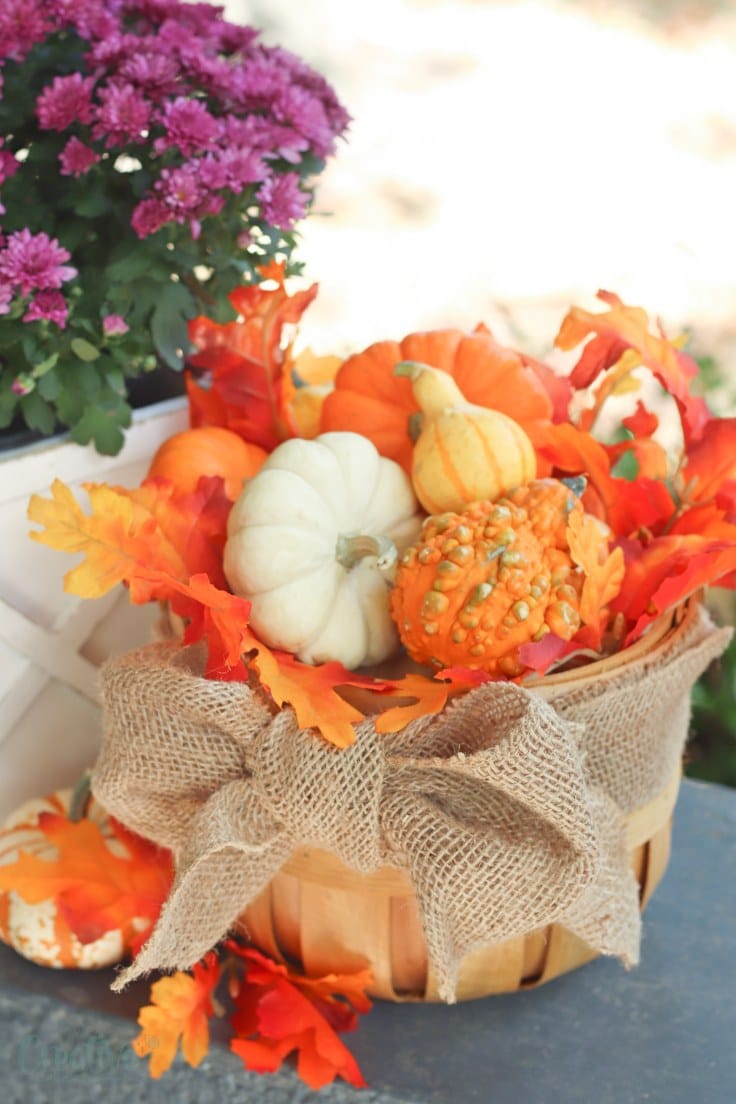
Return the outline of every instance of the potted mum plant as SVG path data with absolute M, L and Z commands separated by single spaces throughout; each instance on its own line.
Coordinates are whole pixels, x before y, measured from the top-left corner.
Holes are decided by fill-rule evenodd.
M 75 486 L 92 477 L 130 486 L 138 483 L 159 443 L 187 424 L 183 398 L 159 402 L 168 392 L 141 395 L 163 372 L 169 391 L 183 392 L 182 368 L 188 351 L 187 321 L 201 313 L 223 322 L 237 317 L 227 294 L 258 279 L 258 272 L 275 258 L 293 273 L 294 226 L 309 209 L 314 181 L 349 119 L 327 82 L 292 53 L 260 44 L 256 30 L 226 22 L 219 7 L 170 0 L 5 0 L 0 6 L 0 522 L 5 536 L 0 554 L 0 689 L 3 768 L 0 800 L 22 783 L 26 752 L 43 730 L 52 735 L 63 711 L 57 698 L 72 686 L 85 698 L 95 698 L 96 666 L 77 652 L 99 631 L 108 633 L 97 649 L 98 660 L 127 637 L 113 609 L 88 618 L 76 600 L 62 597 L 60 571 L 48 550 L 27 547 L 25 511 L 30 494 L 46 491 L 55 475 Z
M 67 427 L 73 440 L 111 455 L 121 450 L 137 382 L 159 366 L 180 372 L 188 349 L 187 320 L 203 312 L 222 321 L 235 317 L 226 296 L 238 284 L 256 279 L 258 269 L 275 257 L 291 259 L 295 224 L 305 215 L 312 197 L 311 183 L 347 126 L 348 116 L 325 80 L 289 51 L 260 44 L 256 30 L 224 21 L 221 8 L 172 0 L 92 0 L 82 5 L 46 0 L 8 0 L 0 13 L 0 428 L 23 425 L 45 436 Z

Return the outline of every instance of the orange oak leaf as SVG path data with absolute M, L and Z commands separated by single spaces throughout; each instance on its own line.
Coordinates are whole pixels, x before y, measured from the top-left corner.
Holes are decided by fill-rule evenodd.
M 236 953 L 247 962 L 247 973 L 235 997 L 237 1011 L 231 1021 L 237 1036 L 231 1043 L 231 1049 L 242 1058 L 247 1068 L 256 1072 L 270 1072 L 279 1069 L 287 1055 L 297 1052 L 297 1073 L 311 1089 L 316 1090 L 340 1077 L 355 1087 L 365 1087 L 365 1082 L 356 1061 L 335 1033 L 353 1029 L 356 1023 L 355 1013 L 369 1011 L 371 1004 L 364 991 L 371 980 L 370 971 L 364 970 L 352 975 L 331 975 L 316 979 L 299 976 L 251 948 L 237 948 Z
M 301 663 L 289 653 L 271 650 L 257 641 L 258 654 L 252 661 L 259 673 L 261 683 L 267 688 L 277 705 L 291 704 L 301 728 L 318 728 L 324 738 L 336 746 L 342 748 L 352 745 L 356 738 L 354 724 L 364 720 L 363 714 L 339 696 L 335 689 L 340 686 L 356 686 L 381 692 L 388 686 L 385 682 L 351 672 L 336 662 L 311 666 Z
M 602 372 L 607 371 L 632 349 L 676 402 L 687 442 L 699 440 L 711 416 L 703 399 L 690 393 L 690 384 L 699 371 L 696 362 L 661 333 L 657 335 L 651 332 L 647 313 L 640 308 L 625 305 L 615 294 L 600 290 L 597 297 L 608 306 L 607 310 L 595 313 L 573 306 L 564 319 L 555 342 L 558 348 L 569 351 L 588 338 L 592 339 L 584 348 L 579 361 L 571 375 L 572 385 L 579 388 L 588 386 Z
M 139 1057 L 149 1056 L 149 1074 L 156 1080 L 171 1067 L 180 1045 L 183 1058 L 191 1067 L 197 1067 L 209 1051 L 209 1020 L 214 1014 L 213 992 L 220 978 L 220 965 L 215 952 L 209 952 L 202 961 L 194 966 L 191 974 L 179 971 L 170 976 L 161 978 L 152 984 L 151 1003 L 140 1010 L 137 1021 L 142 1030 L 132 1042 L 133 1049 Z
M 580 601 L 580 614 L 582 622 L 593 631 L 595 642 L 599 642 L 607 621 L 609 604 L 619 593 L 624 578 L 625 564 L 623 550 L 618 546 L 606 555 L 601 545 L 601 529 L 598 521 L 578 508 L 570 511 L 566 533 L 571 558 L 583 571 L 585 576 Z
M 173 867 L 170 853 L 131 832 L 110 817 L 110 822 L 123 854 L 113 853 L 97 823 L 84 818 L 76 822 L 56 813 L 44 812 L 38 816 L 38 828 L 55 848 L 56 857 L 47 859 L 22 851 L 15 862 L 0 867 L 0 892 L 15 891 L 26 903 L 35 904 L 54 898 L 60 914 L 82 944 L 92 943 L 113 929 L 121 931 L 125 950 L 135 954 L 154 926 L 172 883 Z
M 398 731 L 415 718 L 440 712 L 448 701 L 449 685 L 448 681 L 440 681 L 439 677 L 431 678 L 418 674 L 410 673 L 393 682 L 389 696 L 399 698 L 401 703 L 387 709 L 376 717 L 375 725 L 377 733 L 388 734 Z

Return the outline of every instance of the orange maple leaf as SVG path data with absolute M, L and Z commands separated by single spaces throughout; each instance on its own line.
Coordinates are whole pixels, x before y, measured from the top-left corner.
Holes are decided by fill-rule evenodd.
M 38 828 L 55 848 L 56 857 L 48 859 L 22 851 L 15 862 L 0 867 L 0 892 L 14 891 L 30 905 L 54 898 L 60 914 L 82 944 L 92 943 L 111 930 L 120 930 L 126 951 L 136 953 L 153 928 L 172 884 L 173 868 L 170 853 L 133 833 L 110 817 L 110 824 L 125 853 L 122 857 L 112 852 L 98 824 L 88 818 L 75 822 L 59 814 L 43 811 L 38 818 Z
M 371 980 L 370 970 L 363 970 L 351 975 L 331 975 L 317 979 L 300 976 L 251 948 L 243 948 L 231 943 L 230 947 L 247 963 L 247 973 L 235 996 L 237 1011 L 231 1021 L 237 1035 L 231 1042 L 231 1049 L 243 1059 L 246 1068 L 256 1072 L 271 1072 L 279 1069 L 288 1054 L 297 1051 L 297 1073 L 315 1091 L 339 1076 L 355 1087 L 365 1087 L 365 1081 L 354 1058 L 337 1036 L 336 1031 L 352 1030 L 356 1024 L 356 1012 L 369 1011 L 371 1004 L 364 991 Z
M 602 545 L 600 523 L 578 507 L 569 513 L 566 535 L 571 558 L 583 571 L 585 575 L 580 601 L 580 614 L 583 624 L 591 628 L 595 636 L 595 643 L 599 642 L 607 620 L 609 603 L 620 593 L 625 571 L 624 551 L 618 546 L 606 555 Z
M 132 1042 L 133 1049 L 139 1057 L 149 1056 L 149 1074 L 156 1080 L 171 1067 L 180 1045 L 183 1057 L 190 1066 L 197 1067 L 209 1051 L 209 1020 L 214 1014 L 213 992 L 220 978 L 220 964 L 215 952 L 210 951 L 201 962 L 195 965 L 192 974 L 179 971 L 170 976 L 161 978 L 151 986 L 151 1003 L 140 1010 L 137 1021 L 142 1030 Z

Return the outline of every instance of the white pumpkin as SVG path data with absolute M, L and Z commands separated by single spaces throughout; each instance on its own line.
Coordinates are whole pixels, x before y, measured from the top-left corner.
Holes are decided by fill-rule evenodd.
M 326 433 L 312 440 L 292 439 L 277 447 L 254 477 L 249 480 L 230 513 L 223 566 L 232 591 L 252 601 L 251 626 L 264 643 L 290 652 L 308 664 L 337 660 L 350 669 L 380 662 L 398 649 L 399 640 L 389 611 L 389 594 L 397 556 L 418 537 L 422 522 L 410 480 L 398 464 L 380 456 L 372 443 L 356 433 Z
M 59 913 L 55 901 L 51 898 L 35 904 L 26 903 L 15 891 L 0 894 L 0 938 L 24 957 L 41 966 L 56 968 L 98 969 L 117 963 L 124 957 L 123 932 L 111 929 L 94 942 L 82 944 Z M 0 829 L 0 865 L 16 861 L 21 850 L 47 861 L 53 860 L 57 853 L 55 847 L 38 828 L 38 819 L 41 812 L 51 812 L 64 816 L 68 814 L 72 790 L 62 790 L 45 797 L 29 800 L 11 814 Z M 111 854 L 126 854 L 113 832 L 106 812 L 92 799 L 86 815 L 100 827 Z

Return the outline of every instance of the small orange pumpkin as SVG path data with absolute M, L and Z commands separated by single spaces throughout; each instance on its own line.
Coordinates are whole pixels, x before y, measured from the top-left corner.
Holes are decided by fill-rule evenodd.
M 398 462 L 410 473 L 412 462 L 411 418 L 420 410 L 409 379 L 394 376 L 394 367 L 401 361 L 416 361 L 435 367 L 452 376 L 468 402 L 498 410 L 515 419 L 534 441 L 535 428 L 550 421 L 553 414 L 553 403 L 538 373 L 514 352 L 498 344 L 488 332 L 479 330 L 470 334 L 453 329 L 412 333 L 399 342 L 387 341 L 374 344 L 347 359 L 336 374 L 334 390 L 326 397 L 322 412 L 321 431 L 350 430 L 368 437 L 382 455 Z
M 180 432 L 165 440 L 154 456 L 148 471 L 148 477 L 160 477 L 170 480 L 180 492 L 189 493 L 195 491 L 200 476 L 220 476 L 224 479 L 226 496 L 234 501 L 242 489 L 244 480 L 256 474 L 267 457 L 266 451 L 259 446 L 245 441 L 233 431 L 221 426 L 202 426 Z
M 82 944 L 60 914 L 52 897 L 35 904 L 27 903 L 16 892 L 0 893 L 0 939 L 26 958 L 38 965 L 55 968 L 98 969 L 117 963 L 123 958 L 125 951 L 122 931 L 112 929 L 93 942 Z M 53 859 L 56 853 L 53 845 L 38 827 L 39 814 L 46 812 L 68 816 L 72 795 L 72 790 L 61 790 L 42 798 L 29 800 L 13 812 L 0 829 L 0 865 L 15 862 L 21 850 L 47 861 Z M 92 799 L 85 814 L 98 825 L 111 852 L 121 854 L 121 848 L 110 825 L 107 815 L 100 805 Z
M 421 539 L 402 556 L 391 600 L 392 613 L 404 646 L 413 660 L 438 667 L 462 666 L 508 677 L 520 676 L 524 669 L 517 651 L 522 644 L 540 639 L 549 632 L 570 641 L 581 626 L 579 602 L 585 576 L 571 558 L 565 535 L 570 512 L 584 509 L 571 487 L 555 479 L 537 480 L 494 502 L 478 501 L 462 511 L 427 518 Z M 601 545 L 607 547 L 607 537 L 601 529 Z

